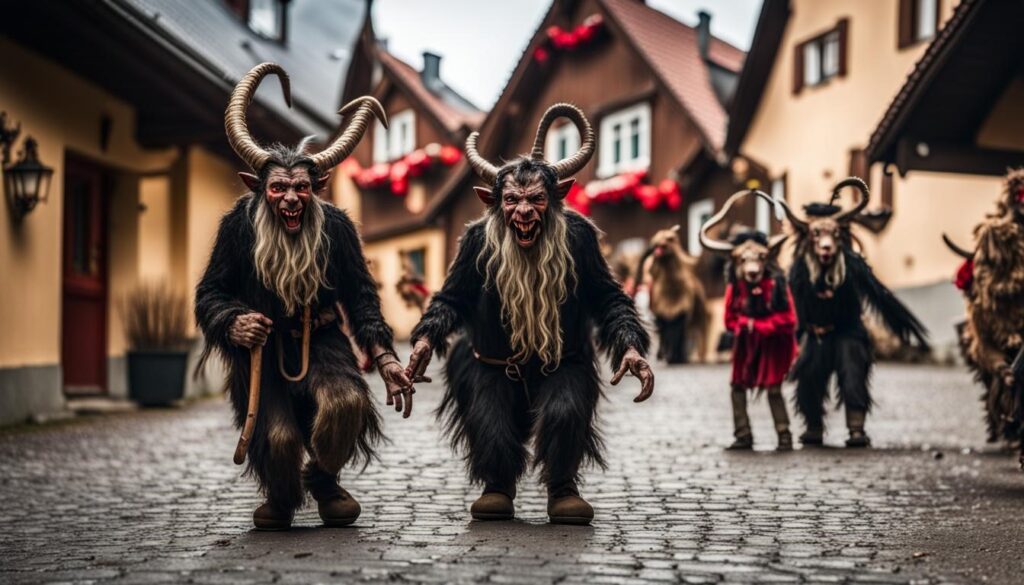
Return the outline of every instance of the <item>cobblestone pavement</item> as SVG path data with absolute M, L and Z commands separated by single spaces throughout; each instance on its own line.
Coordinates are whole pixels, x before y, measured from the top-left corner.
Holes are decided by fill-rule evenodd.
M 598 513 L 593 528 L 546 525 L 544 496 L 532 479 L 522 487 L 514 523 L 471 523 L 466 508 L 478 492 L 466 484 L 460 462 L 448 449 L 431 414 L 441 395 L 437 384 L 421 387 L 413 419 L 386 412 L 386 429 L 394 443 L 382 450 L 382 460 L 361 474 L 347 473 L 343 483 L 362 501 L 364 514 L 354 528 L 322 529 L 314 509 L 302 510 L 291 533 L 252 532 L 250 515 L 258 500 L 253 484 L 229 461 L 237 435 L 220 400 L 209 400 L 179 409 L 149 411 L 0 434 L 0 583 L 72 582 L 147 583 L 490 582 L 494 583 L 787 582 L 858 583 L 1017 582 L 1024 569 L 1019 553 L 1024 505 L 1024 479 L 1010 455 L 985 448 L 977 394 L 965 373 L 951 369 L 883 365 L 876 374 L 878 409 L 868 423 L 877 448 L 858 452 L 829 448 L 777 454 L 765 400 L 750 404 L 759 451 L 740 455 L 721 451 L 732 434 L 723 366 L 659 367 L 656 396 L 642 406 L 631 403 L 637 384 L 611 389 L 603 410 L 611 468 L 589 474 L 584 490 Z M 838 446 L 845 437 L 840 416 L 833 416 L 830 443 Z

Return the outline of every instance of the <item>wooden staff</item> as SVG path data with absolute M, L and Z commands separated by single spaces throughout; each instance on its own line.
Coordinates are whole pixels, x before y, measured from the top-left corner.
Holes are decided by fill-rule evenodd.
M 255 345 L 250 350 L 250 387 L 247 416 L 234 455 L 233 460 L 236 465 L 242 465 L 246 458 L 247 448 L 253 433 L 259 406 L 262 358 L 262 345 Z

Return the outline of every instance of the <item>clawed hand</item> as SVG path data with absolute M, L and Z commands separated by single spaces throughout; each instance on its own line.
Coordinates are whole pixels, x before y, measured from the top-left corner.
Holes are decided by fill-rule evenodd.
M 377 358 L 379 374 L 385 383 L 387 395 L 386 402 L 387 406 L 395 406 L 395 410 L 402 413 L 403 418 L 407 418 L 411 415 L 415 390 L 412 383 L 401 366 L 397 357 L 392 353 L 388 352 Z
M 229 329 L 228 335 L 231 342 L 239 346 L 251 349 L 256 346 L 261 346 L 265 344 L 273 328 L 273 321 L 261 313 L 257 312 L 252 312 L 238 315 L 234 320 Z
M 431 344 L 422 338 L 414 342 L 413 349 L 409 359 L 409 363 L 404 372 L 405 376 L 413 381 L 413 383 L 429 383 L 433 380 L 429 377 L 425 376 L 426 369 L 430 362 L 433 350 Z
M 653 394 L 654 386 L 654 376 L 648 363 L 639 353 L 635 348 L 629 348 L 624 355 L 619 368 L 612 377 L 611 382 L 612 385 L 617 385 L 628 371 L 632 375 L 638 378 L 641 383 L 641 392 L 634 400 L 634 402 L 642 402 L 646 400 Z

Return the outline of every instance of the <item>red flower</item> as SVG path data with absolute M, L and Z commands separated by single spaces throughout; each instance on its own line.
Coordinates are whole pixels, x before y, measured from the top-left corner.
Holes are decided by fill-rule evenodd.
M 416 177 L 422 175 L 430 165 L 432 161 L 428 155 L 422 150 L 416 150 L 404 157 L 404 161 L 408 166 L 408 171 L 410 176 Z
M 539 46 L 534 50 L 533 57 L 535 61 L 542 64 L 547 62 L 550 57 L 550 53 L 544 46 Z
M 563 30 L 558 25 L 554 25 L 547 28 L 546 30 L 546 34 L 549 39 L 553 41 L 558 35 L 562 34 Z
M 406 181 L 410 171 L 410 167 L 403 159 L 392 163 L 389 176 L 392 182 Z
M 973 259 L 969 259 L 964 261 L 956 273 L 954 284 L 960 291 L 968 292 L 973 285 Z
M 656 210 L 660 204 L 661 198 L 657 188 L 651 185 L 641 185 L 636 190 L 636 195 L 644 209 L 651 211 Z
M 578 44 L 578 40 L 576 36 L 573 32 L 560 31 L 556 36 L 551 39 L 552 44 L 556 49 L 570 50 L 574 49 Z
M 459 161 L 461 157 L 461 152 L 457 147 L 450 145 L 446 145 L 442 147 L 439 157 L 439 159 L 444 165 L 449 166 L 453 165 Z
M 390 188 L 393 195 L 400 196 L 404 196 L 408 193 L 408 189 L 409 185 L 406 179 L 396 180 L 392 181 Z

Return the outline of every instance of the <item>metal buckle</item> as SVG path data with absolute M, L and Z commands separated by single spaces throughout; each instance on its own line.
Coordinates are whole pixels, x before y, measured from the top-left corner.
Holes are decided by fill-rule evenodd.
M 522 381 L 522 376 L 521 371 L 518 364 L 513 362 L 508 362 L 505 368 L 505 373 L 508 378 L 513 381 Z

